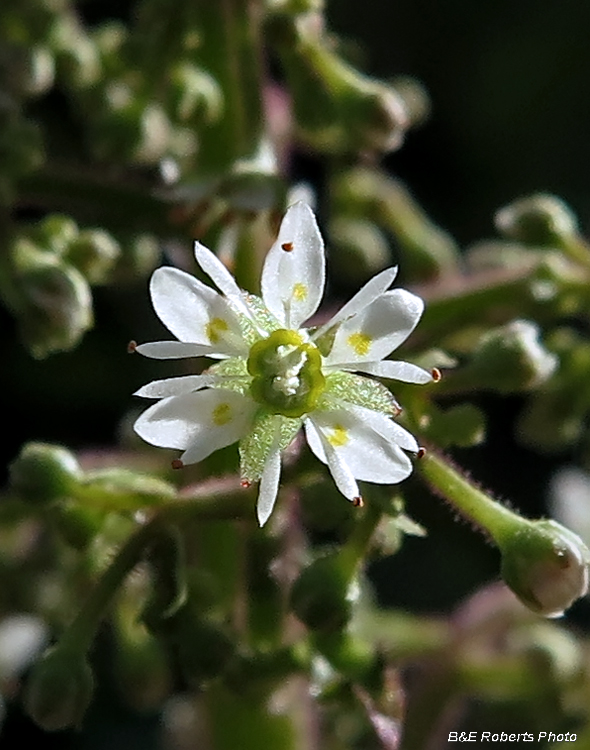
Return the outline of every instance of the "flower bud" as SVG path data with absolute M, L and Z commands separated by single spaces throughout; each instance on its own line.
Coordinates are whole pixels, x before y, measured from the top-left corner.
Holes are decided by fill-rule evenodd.
M 55 53 L 58 72 L 73 89 L 87 89 L 95 85 L 100 76 L 101 71 L 99 54 L 96 46 L 72 13 L 60 12 L 56 17 L 49 40 L 51 50 Z
M 471 383 L 473 387 L 493 390 L 503 394 L 532 389 L 544 382 L 552 375 L 558 364 L 557 356 L 545 348 L 539 340 L 539 329 L 536 324 L 525 320 L 516 320 L 506 325 L 491 331 L 483 336 L 469 363 L 463 369 L 449 375 L 448 380 L 448 387 L 452 388 L 454 378 L 459 383 L 466 384 Z
M 27 714 L 45 731 L 55 731 L 71 727 L 79 727 L 92 698 L 94 683 L 93 674 L 85 656 L 58 645 L 48 650 L 34 668 L 26 688 L 24 700 Z
M 91 123 L 92 131 L 91 147 L 98 159 L 123 159 L 137 163 L 154 164 L 163 156 L 169 146 L 171 135 L 171 126 L 165 111 L 158 102 L 143 100 L 125 83 L 115 81 L 109 84 L 102 93 L 103 99 L 100 104 L 98 115 Z
M 588 589 L 588 566 L 590 562 L 590 551 L 576 534 L 551 519 L 525 523 L 515 532 L 505 534 L 498 541 L 502 556 L 502 578 L 525 605 L 535 612 L 547 617 L 559 617 L 575 601 L 586 594 Z
M 109 279 L 109 275 L 120 254 L 119 246 L 112 236 L 103 230 L 95 229 L 82 231 L 68 245 L 64 256 L 67 262 L 80 271 L 90 284 L 103 284 Z
M 66 351 L 72 349 L 83 335 L 93 325 L 92 299 L 88 284 L 77 270 L 62 262 L 53 255 L 38 248 L 24 238 L 20 238 L 12 245 L 15 282 L 11 305 L 16 313 L 25 344 L 35 358 L 42 358 L 57 351 Z
M 42 505 L 65 499 L 74 495 L 80 483 L 82 476 L 82 471 L 74 455 L 66 449 L 55 445 L 40 443 L 29 443 L 24 446 L 19 454 L 9 466 L 9 473 L 11 490 L 27 503 Z
M 364 151 L 390 152 L 400 146 L 408 123 L 405 108 L 395 89 L 360 73 L 339 58 L 330 48 L 323 36 L 316 14 L 310 13 L 296 18 L 278 12 L 272 19 L 271 32 L 284 66 L 293 100 L 293 109 L 301 137 L 314 148 L 330 153 L 346 153 Z
M 520 199 L 499 210 L 495 216 L 495 223 L 499 232 L 509 238 L 531 245 L 561 247 L 563 240 L 577 235 L 578 230 L 577 219 L 566 204 L 557 197 L 547 194 L 538 194 Z
M 53 86 L 55 70 L 54 59 L 50 51 L 45 47 L 41 45 L 36 45 L 26 51 L 26 57 L 23 75 L 22 87 L 25 92 L 32 96 L 39 96 L 47 92 Z
M 351 583 L 349 574 L 338 554 L 331 554 L 325 557 L 318 558 L 303 570 L 293 585 L 290 597 L 291 607 L 299 619 L 312 630 L 332 631 L 342 628 L 351 617 L 355 588 Z
M 38 247 L 43 250 L 48 250 L 58 256 L 62 256 L 69 244 L 75 240 L 78 235 L 79 231 L 77 223 L 70 216 L 59 214 L 49 214 L 37 225 L 32 233 L 33 241 L 37 243 Z
M 186 62 L 181 62 L 172 70 L 170 91 L 171 99 L 171 110 L 174 114 L 176 121 L 183 123 L 191 123 L 196 124 L 205 123 L 209 124 L 217 121 L 223 113 L 223 93 L 217 81 L 206 71 Z
M 400 75 L 391 80 L 391 84 L 402 101 L 411 127 L 419 126 L 425 123 L 429 116 L 431 107 L 428 92 L 421 82 L 411 76 Z

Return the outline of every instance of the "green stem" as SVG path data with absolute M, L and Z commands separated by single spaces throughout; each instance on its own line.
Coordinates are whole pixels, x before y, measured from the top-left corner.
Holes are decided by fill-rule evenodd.
M 258 0 L 207 0 L 198 6 L 199 25 L 202 33 L 202 44 L 198 50 L 199 61 L 219 83 L 224 95 L 224 112 L 220 119 L 200 131 L 199 168 L 202 173 L 218 174 L 228 168 L 238 159 L 253 155 L 257 151 L 262 129 L 262 76 L 260 26 L 262 11 Z
M 490 535 L 497 544 L 507 535 L 518 531 L 528 522 L 501 504 L 493 500 L 448 464 L 443 458 L 431 453 L 428 453 L 416 463 L 416 472 L 431 485 L 436 492 L 442 496 L 465 517 Z
M 194 489 L 186 496 L 173 501 L 166 500 L 166 504 L 156 511 L 150 521 L 141 526 L 128 538 L 97 582 L 93 590 L 82 606 L 74 620 L 62 636 L 62 645 L 83 653 L 89 649 L 99 624 L 107 612 L 112 600 L 125 577 L 134 568 L 146 548 L 150 544 L 162 525 L 191 519 L 214 520 L 231 520 L 253 513 L 253 496 L 240 487 L 238 479 L 233 476 L 204 483 Z
M 94 589 L 82 606 L 74 620 L 62 636 L 60 645 L 67 648 L 83 653 L 89 650 L 99 624 L 104 616 L 114 596 L 125 577 L 136 564 L 153 535 L 155 525 L 160 522 L 156 519 L 139 528 L 123 545 L 97 583 Z

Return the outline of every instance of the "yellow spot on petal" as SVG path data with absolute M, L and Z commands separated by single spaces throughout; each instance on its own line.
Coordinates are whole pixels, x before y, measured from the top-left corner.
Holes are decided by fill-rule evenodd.
M 304 301 L 308 295 L 308 290 L 306 285 L 300 282 L 294 284 L 292 292 L 292 298 L 300 302 Z
M 215 344 L 219 342 L 220 338 L 220 333 L 227 331 L 229 327 L 227 322 L 221 318 L 212 318 L 205 328 L 207 337 L 209 338 L 210 343 Z
M 232 419 L 231 406 L 227 403 L 220 403 L 213 409 L 212 416 L 213 423 L 217 426 L 222 426 L 228 424 Z
M 367 334 L 359 332 L 355 332 L 348 337 L 347 341 L 350 346 L 358 356 L 366 356 L 369 352 L 373 339 Z
M 335 447 L 341 447 L 347 444 L 350 440 L 347 429 L 340 425 L 335 425 L 332 431 L 332 434 L 328 436 L 328 442 Z

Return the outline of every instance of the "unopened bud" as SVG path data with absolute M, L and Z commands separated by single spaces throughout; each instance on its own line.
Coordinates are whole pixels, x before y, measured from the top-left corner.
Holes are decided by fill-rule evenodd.
M 171 97 L 171 110 L 174 114 L 177 121 L 184 123 L 205 123 L 209 124 L 217 121 L 222 114 L 224 105 L 223 94 L 218 83 L 208 72 L 189 63 L 183 62 L 177 65 L 172 72 L 170 89 Z
M 458 370 L 456 374 L 457 382 L 472 383 L 474 387 L 490 389 L 505 394 L 534 388 L 547 380 L 554 372 L 558 363 L 557 356 L 545 348 L 539 340 L 539 329 L 536 324 L 525 320 L 516 320 L 506 325 L 488 332 L 481 340 L 471 360 L 462 371 Z M 454 374 L 450 373 L 448 380 L 451 388 Z
M 42 505 L 65 499 L 74 495 L 82 477 L 82 471 L 74 455 L 66 449 L 55 445 L 40 443 L 28 443 L 23 448 L 18 456 L 9 466 L 10 488 L 25 502 Z
M 271 32 L 284 66 L 293 100 L 293 108 L 300 134 L 313 148 L 331 153 L 388 152 L 400 147 L 408 122 L 408 117 L 402 100 L 394 88 L 360 73 L 341 59 L 332 51 L 324 38 L 315 14 L 296 17 L 278 13 L 272 20 Z
M 502 556 L 502 578 L 525 605 L 535 612 L 547 617 L 558 617 L 579 598 L 585 595 L 588 589 L 588 566 L 590 562 L 590 552 L 579 536 L 552 520 L 543 520 L 534 522 L 524 522 L 520 529 L 504 535 L 498 541 Z
M 93 673 L 84 656 L 57 645 L 47 651 L 34 668 L 26 689 L 24 701 L 27 713 L 40 727 L 47 731 L 55 731 L 71 727 L 79 727 L 92 698 L 94 684 Z
M 90 284 L 101 284 L 107 280 L 112 269 L 120 254 L 120 249 L 118 244 L 111 235 L 101 229 L 82 230 L 76 238 L 71 241 L 67 247 L 65 254 L 65 258 L 69 263 L 80 271 Z
M 499 210 L 494 217 L 497 230 L 507 237 L 526 244 L 544 246 L 560 247 L 565 239 L 577 234 L 578 230 L 577 219 L 565 202 L 554 196 L 547 194 L 538 194 L 520 199 Z
M 81 337 L 93 325 L 92 299 L 88 283 L 76 269 L 62 262 L 51 253 L 39 249 L 24 238 L 20 238 L 13 244 L 14 287 L 11 304 L 17 317 L 25 344 L 35 358 L 42 358 L 54 352 L 70 350 L 78 343 Z
M 61 214 L 49 214 L 37 225 L 32 233 L 33 240 L 37 243 L 40 249 L 49 251 L 61 257 L 68 246 L 75 240 L 78 235 L 79 231 L 77 223 L 69 216 Z
M 391 84 L 397 93 L 403 103 L 408 119 L 410 126 L 420 126 L 427 120 L 430 114 L 430 101 L 428 93 L 422 83 L 413 77 L 410 76 L 400 75 L 391 80 Z

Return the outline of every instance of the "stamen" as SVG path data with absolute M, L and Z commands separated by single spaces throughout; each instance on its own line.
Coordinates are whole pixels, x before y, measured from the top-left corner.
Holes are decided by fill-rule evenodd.
M 294 248 L 293 243 L 294 242 L 285 242 L 287 243 L 282 243 L 281 248 L 286 252 L 292 252 Z
M 179 459 L 173 459 L 171 463 L 172 469 L 176 470 L 184 468 L 184 463 Z
M 252 481 L 251 483 L 250 481 L 245 479 L 240 481 L 240 486 L 245 489 L 249 489 L 252 485 Z
M 434 382 L 436 383 L 440 381 L 442 377 L 442 372 L 436 367 L 431 370 L 432 377 Z
M 422 459 L 425 455 L 426 454 L 426 450 L 424 447 L 420 447 L 416 455 L 418 459 Z
M 127 348 L 127 353 L 131 354 L 135 352 L 137 348 L 137 342 L 133 340 L 132 340 L 128 343 Z
M 364 502 L 361 496 L 357 496 L 352 499 L 352 503 L 354 507 L 360 508 L 364 507 Z

